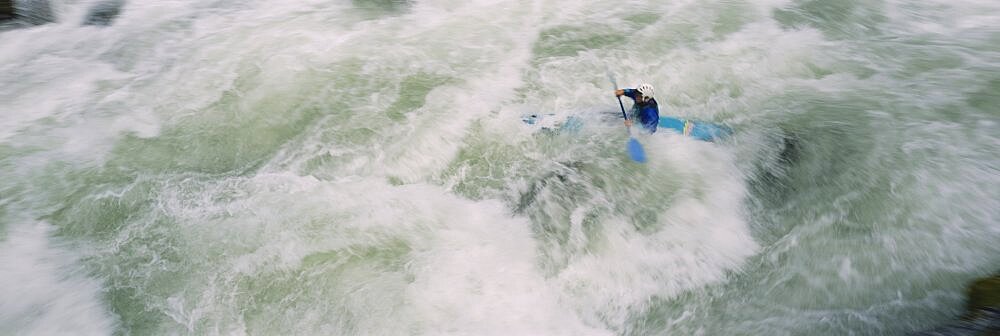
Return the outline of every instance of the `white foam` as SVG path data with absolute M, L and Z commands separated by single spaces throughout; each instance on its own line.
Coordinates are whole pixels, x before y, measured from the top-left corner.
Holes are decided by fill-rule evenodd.
M 87 277 L 78 265 L 79 261 L 70 251 L 53 245 L 49 238 L 52 228 L 43 222 L 32 225 L 16 226 L 10 229 L 5 241 L 0 242 L 0 299 L 0 323 L 5 333 L 24 335 L 111 335 L 118 323 L 115 317 L 109 312 L 101 298 L 102 292 L 100 282 Z
M 470 201 L 450 193 L 446 187 L 426 185 L 459 153 L 472 125 L 496 112 L 504 119 L 516 109 L 506 105 L 516 98 L 537 34 L 550 25 L 575 24 L 580 15 L 615 16 L 572 1 L 530 5 L 500 1 L 420 1 L 399 18 L 361 22 L 336 15 L 346 3 L 313 2 L 309 5 L 334 6 L 323 14 L 292 16 L 302 8 L 279 2 L 249 4 L 259 7 L 244 11 L 190 9 L 185 2 L 131 4 L 116 24 L 99 34 L 123 42 L 155 36 L 155 42 L 122 76 L 91 58 L 62 67 L 69 78 L 94 70 L 87 83 L 111 79 L 130 83 L 97 102 L 122 104 L 125 109 L 66 125 L 64 137 L 80 134 L 81 140 L 113 138 L 128 132 L 145 137 L 157 136 L 161 125 L 193 113 L 219 112 L 207 108 L 232 88 L 247 63 L 263 66 L 250 90 L 241 91 L 242 113 L 251 113 L 255 102 L 268 100 L 272 91 L 296 82 L 298 73 L 354 57 L 369 60 L 360 71 L 367 76 L 403 76 L 396 72 L 414 66 L 428 73 L 457 78 L 460 82 L 432 89 L 425 105 L 409 113 L 405 121 L 381 130 L 373 148 L 344 148 L 339 144 L 308 144 L 358 155 L 358 160 L 339 168 L 335 182 L 297 175 L 271 163 L 260 176 L 171 181 L 160 196 L 156 208 L 180 223 L 177 239 L 190 243 L 190 274 L 210 275 L 189 285 L 196 288 L 151 304 L 175 321 L 180 330 L 203 331 L 208 324 L 241 335 L 253 321 L 244 321 L 239 306 L 257 293 L 236 293 L 231 281 L 299 269 L 307 256 L 330 251 L 349 253 L 357 246 L 380 248 L 386 240 L 399 239 L 413 250 L 405 255 L 406 268 L 353 283 L 357 291 L 315 302 L 341 305 L 357 313 L 356 329 L 369 333 L 602 335 L 622 326 L 629 311 L 641 309 L 652 296 L 669 297 L 722 280 L 726 271 L 735 269 L 756 249 L 741 211 L 745 191 L 728 154 L 710 145 L 666 132 L 642 139 L 651 159 L 650 167 L 696 179 L 658 219 L 664 229 L 650 235 L 637 232 L 622 217 L 603 224 L 608 245 L 604 250 L 574 257 L 563 271 L 549 279 L 539 270 L 536 241 L 525 218 L 512 218 L 498 200 Z M 645 73 L 665 92 L 684 92 L 685 83 L 697 83 L 701 72 L 722 66 L 697 52 L 680 51 L 649 64 L 641 54 L 610 61 L 596 56 L 556 60 L 539 70 L 540 96 L 525 99 L 556 111 L 604 105 L 618 109 L 603 74 L 603 62 L 620 62 L 630 74 Z M 725 58 L 747 52 L 777 36 L 787 36 L 770 56 L 791 50 L 804 53 L 817 44 L 815 31 L 789 34 L 769 25 L 750 26 L 746 32 L 712 46 L 713 55 Z M 298 326 L 309 331 L 338 324 L 337 310 L 320 305 L 293 311 Z M 314 281 L 323 270 L 306 269 L 301 280 L 302 301 L 333 293 L 336 280 Z M 797 69 L 779 60 L 760 67 L 747 66 L 735 70 L 751 79 L 783 76 Z M 73 89 L 74 94 L 38 91 L 38 95 L 64 97 L 73 104 L 87 105 L 94 86 Z M 69 141 L 65 151 L 87 153 L 102 141 Z M 9 134 L 39 120 L 41 114 L 25 112 Z M 578 208 L 570 218 L 578 237 L 583 215 Z M 391 186 L 384 177 L 393 176 L 411 185 Z M 518 124 L 517 117 L 486 122 Z M 93 293 L 98 284 L 90 284 L 80 293 Z M 383 102 L 383 96 L 372 95 L 373 106 Z M 313 150 L 290 145 L 289 152 Z M 292 161 L 313 156 L 290 154 Z M 79 307 L 90 309 L 91 301 L 83 300 Z M 621 125 L 615 124 L 613 134 L 620 137 Z M 84 129 L 100 129 L 101 134 L 86 133 Z M 656 26 L 641 34 L 656 35 Z M 108 51 L 86 53 L 84 59 Z M 391 96 L 392 87 L 379 92 Z
M 237 276 L 265 275 L 278 270 L 300 267 L 305 256 L 330 251 L 349 251 L 360 246 L 380 247 L 385 241 L 402 240 L 412 250 L 405 255 L 405 272 L 414 278 L 401 283 L 402 274 L 382 273 L 377 278 L 350 285 L 357 288 L 339 309 L 328 303 L 295 313 L 310 315 L 318 311 L 317 319 L 302 317 L 300 328 L 312 330 L 308 322 L 321 323 L 343 331 L 328 314 L 340 309 L 366 311 L 355 316 L 352 325 L 366 332 L 381 334 L 401 334 L 407 329 L 429 334 L 464 334 L 487 335 L 511 334 L 582 335 L 608 335 L 601 328 L 587 325 L 577 316 L 575 307 L 565 305 L 557 291 L 536 267 L 536 247 L 527 220 L 509 217 L 504 205 L 495 201 L 474 202 L 453 196 L 441 187 L 419 184 L 392 187 L 380 179 L 367 179 L 349 182 L 329 182 L 286 174 L 268 174 L 239 184 L 248 197 L 215 206 L 198 199 L 165 202 L 166 209 L 190 225 L 184 230 L 194 246 L 228 243 L 254 247 L 251 253 L 211 261 L 213 278 L 220 281 L 204 292 L 226 292 L 227 279 Z M 223 321 L 241 307 L 225 298 L 209 295 L 192 300 L 172 299 L 170 314 L 190 330 L 196 330 L 198 324 L 212 324 Z M 335 289 L 322 287 L 337 282 L 313 282 L 311 273 L 322 275 L 321 265 L 303 274 L 301 290 L 315 298 Z M 239 321 L 236 325 L 253 324 L 257 321 Z
M 529 6 L 509 8 L 506 4 L 488 4 L 481 6 L 459 8 L 465 15 L 438 18 L 435 13 L 428 17 L 410 18 L 420 23 L 434 22 L 425 34 L 436 36 L 438 31 L 455 26 L 466 26 L 471 21 L 485 21 L 487 17 L 494 19 L 504 17 L 504 21 L 494 22 L 474 30 L 448 30 L 439 34 L 448 34 L 447 43 L 439 47 L 449 50 L 462 50 L 471 47 L 463 42 L 469 39 L 478 40 L 476 50 L 472 52 L 465 50 L 451 61 L 461 68 L 469 69 L 463 74 L 454 74 L 463 77 L 462 84 L 439 87 L 427 94 L 427 104 L 415 111 L 398 138 L 400 142 L 387 149 L 383 156 L 375 165 L 378 172 L 398 177 L 407 182 L 424 180 L 450 162 L 463 144 L 462 138 L 466 136 L 471 122 L 498 110 L 501 103 L 514 95 L 514 90 L 522 84 L 521 71 L 528 63 L 533 42 L 537 35 L 538 14 Z M 414 11 L 416 16 L 436 12 L 419 6 Z M 519 30 L 511 31 L 504 27 L 523 27 Z M 496 13 L 501 11 L 510 13 L 499 17 Z
M 617 327 L 624 326 L 631 311 L 641 311 L 653 297 L 670 298 L 685 291 L 694 290 L 723 280 L 726 271 L 738 269 L 746 258 L 756 253 L 758 247 L 751 235 L 743 211 L 744 188 L 730 155 L 711 144 L 694 140 L 678 134 L 662 134 L 640 138 L 647 150 L 650 169 L 670 171 L 672 175 L 686 177 L 678 194 L 666 212 L 659 214 L 658 219 L 661 229 L 651 234 L 639 232 L 624 218 L 605 224 L 603 235 L 607 241 L 607 247 L 575 258 L 558 277 L 558 282 L 569 300 L 589 317 Z

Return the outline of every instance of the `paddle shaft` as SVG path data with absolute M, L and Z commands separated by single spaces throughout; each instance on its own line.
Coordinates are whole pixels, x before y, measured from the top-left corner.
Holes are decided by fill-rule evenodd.
M 623 115 L 624 120 L 628 120 L 628 118 L 627 114 L 625 110 L 622 102 L 620 96 L 617 96 L 618 101 Z M 630 135 L 630 127 L 627 127 L 627 130 Z
M 633 161 L 640 163 L 645 163 L 646 159 L 645 152 L 638 140 L 631 135 L 631 126 L 626 123 L 626 128 L 629 139 L 627 146 L 628 154 Z M 616 95 L 624 118 L 627 122 L 629 120 L 620 96 Z M 617 91 L 617 84 L 613 76 L 610 71 L 607 71 L 608 77 Z

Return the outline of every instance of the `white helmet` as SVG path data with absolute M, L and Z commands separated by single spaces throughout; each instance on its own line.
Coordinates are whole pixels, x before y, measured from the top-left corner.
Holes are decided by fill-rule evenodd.
M 654 96 L 654 90 L 653 86 L 647 83 L 642 83 L 644 84 L 639 85 L 637 89 L 637 91 L 643 95 L 644 97 L 651 98 Z

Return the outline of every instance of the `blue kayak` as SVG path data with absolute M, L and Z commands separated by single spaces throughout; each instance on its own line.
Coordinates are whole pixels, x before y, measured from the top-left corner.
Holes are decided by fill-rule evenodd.
M 669 129 L 702 141 L 713 141 L 724 138 L 734 133 L 730 128 L 723 125 L 710 123 L 701 121 L 687 120 L 678 118 L 662 116 L 659 119 L 658 130 Z M 531 114 L 522 116 L 522 122 L 529 125 L 536 127 L 544 131 L 555 132 L 563 132 L 576 133 L 582 126 L 583 122 L 581 118 L 575 116 L 571 116 L 561 119 L 552 114 Z
M 699 121 L 688 120 L 671 117 L 660 116 L 658 125 L 660 129 L 671 129 L 685 135 L 690 136 L 696 139 L 706 141 L 712 141 L 724 138 L 732 134 L 732 130 L 728 127 L 722 125 Z

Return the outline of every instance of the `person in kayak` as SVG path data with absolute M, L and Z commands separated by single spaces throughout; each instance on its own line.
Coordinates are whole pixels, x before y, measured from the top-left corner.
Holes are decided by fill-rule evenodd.
M 628 127 L 632 126 L 632 119 L 637 119 L 642 127 L 647 131 L 651 133 L 655 133 L 659 120 L 659 114 L 658 105 L 654 97 L 653 85 L 644 83 L 635 88 L 627 88 L 615 90 L 615 94 L 618 98 L 623 95 L 633 99 L 634 103 L 632 111 L 631 118 L 625 121 L 625 125 Z

